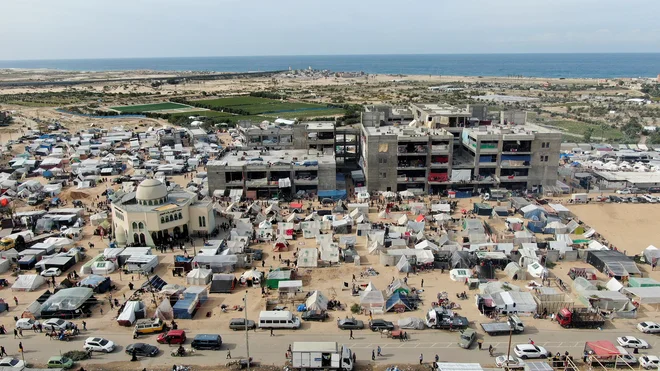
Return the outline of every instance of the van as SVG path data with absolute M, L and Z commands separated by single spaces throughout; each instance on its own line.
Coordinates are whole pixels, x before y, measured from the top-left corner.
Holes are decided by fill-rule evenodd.
M 154 319 L 141 319 L 136 322 L 134 333 L 134 338 L 138 334 L 147 334 L 160 332 L 169 330 L 167 326 L 163 321 L 158 318 Z
M 259 316 L 259 320 L 258 327 L 260 328 L 285 329 L 298 329 L 301 324 L 300 318 L 296 317 L 289 311 L 261 311 Z
M 220 350 L 222 346 L 222 339 L 220 335 L 216 334 L 197 334 L 191 343 L 191 347 L 198 350 L 206 349 L 213 350 Z

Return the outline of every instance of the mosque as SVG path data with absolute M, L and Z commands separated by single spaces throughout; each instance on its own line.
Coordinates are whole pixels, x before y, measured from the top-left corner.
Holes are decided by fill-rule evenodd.
M 112 214 L 113 228 L 117 244 L 122 247 L 131 244 L 138 246 L 155 246 L 165 242 L 171 237 L 177 238 L 198 234 L 209 234 L 216 228 L 215 212 L 211 201 L 207 198 L 199 200 L 197 194 L 181 189 L 168 190 L 166 184 L 156 179 L 146 179 L 139 184 L 136 191 L 120 195 L 112 202 Z

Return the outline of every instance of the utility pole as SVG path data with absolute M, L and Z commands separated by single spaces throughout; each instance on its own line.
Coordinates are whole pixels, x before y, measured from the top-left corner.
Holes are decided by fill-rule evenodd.
M 510 327 L 509 339 L 508 344 L 507 353 L 507 357 L 505 361 L 505 370 L 510 370 L 509 365 L 510 354 L 511 348 L 512 338 L 513 330 L 512 321 L 509 321 L 510 316 L 509 318 L 507 315 L 507 321 Z
M 247 363 L 247 371 L 250 371 L 250 362 L 249 341 L 249 334 L 247 312 L 247 298 L 248 290 L 246 290 L 244 297 L 244 315 L 245 323 L 244 321 L 245 327 L 245 339 L 246 343 Z

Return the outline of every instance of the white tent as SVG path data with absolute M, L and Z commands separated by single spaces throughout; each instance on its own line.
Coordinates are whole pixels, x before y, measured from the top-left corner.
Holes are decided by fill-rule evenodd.
M 92 225 L 97 226 L 99 225 L 104 221 L 108 219 L 108 214 L 104 212 L 101 212 L 90 216 L 90 220 L 92 224 Z
M 407 224 L 408 222 L 408 218 L 406 214 L 403 214 L 402 216 L 398 218 L 397 223 L 398 225 L 403 226 Z
M 317 248 L 301 248 L 298 253 L 297 266 L 300 267 L 305 267 L 309 268 L 318 266 L 318 252 Z
M 146 317 L 146 307 L 142 301 L 128 301 L 125 305 L 123 310 L 117 318 L 118 324 L 124 326 L 130 326 L 134 324 L 137 318 L 136 313 L 142 312 L 141 318 Z
M 18 276 L 15 282 L 12 286 L 12 291 L 33 291 L 37 289 L 46 282 L 42 276 L 33 274 L 28 274 L 26 275 L 22 275 Z
M 428 249 L 436 251 L 438 251 L 440 250 L 439 246 L 427 240 L 425 240 L 415 245 L 415 249 L 419 249 L 421 250 Z
M 321 292 L 317 290 L 310 295 L 306 301 L 306 308 L 309 310 L 327 310 L 328 306 L 328 300 Z
M 368 308 L 374 311 L 380 310 L 382 312 L 383 308 L 385 304 L 385 299 L 382 291 L 376 289 L 376 287 L 370 282 L 367 287 L 360 295 L 360 305 L 364 307 Z
M 402 255 L 400 260 L 399 261 L 396 265 L 396 267 L 399 272 L 403 272 L 406 273 L 411 271 L 412 269 L 410 264 L 408 261 L 406 256 Z
M 379 254 L 384 250 L 384 246 L 377 241 L 372 241 L 369 246 L 368 252 L 370 253 L 368 254 L 375 255 Z
M 414 193 L 408 190 L 403 190 L 405 191 L 400 191 L 399 194 L 402 198 L 411 198 L 415 196 Z
M 212 274 L 212 269 L 207 269 L 197 268 L 190 271 L 187 275 L 186 282 L 191 285 L 204 285 L 208 284 L 211 280 Z
M 174 317 L 173 313 L 173 309 L 169 300 L 169 299 L 165 298 L 158 307 L 155 314 L 157 317 L 164 321 L 172 320 Z
M 93 262 L 91 266 L 91 270 L 92 274 L 99 275 L 106 275 L 111 273 L 115 271 L 116 267 L 114 263 L 111 261 L 95 261 L 97 262 Z

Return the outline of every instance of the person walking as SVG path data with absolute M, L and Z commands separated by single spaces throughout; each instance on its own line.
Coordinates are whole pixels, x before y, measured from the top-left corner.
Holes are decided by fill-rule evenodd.
M 24 349 L 22 343 L 23 342 L 19 342 L 19 351 L 20 353 L 24 353 Z
M 227 351 L 226 359 L 232 359 L 230 350 Z
M 375 357 L 375 352 L 372 348 L 372 361 L 375 361 L 376 355 Z
M 15 302 L 15 305 L 18 306 L 19 302 L 17 297 L 15 295 L 13 298 Z
M 377 348 L 377 354 L 380 358 L 381 355 L 382 357 L 381 348 L 379 345 Z
M 489 354 L 492 358 L 494 350 L 494 349 L 492 345 L 489 345 L 488 352 L 489 350 Z
M 23 335 L 22 328 L 19 328 L 18 331 L 19 337 L 22 338 L 23 338 Z
M 86 328 L 87 323 L 83 320 L 82 322 L 83 328 L 83 330 L 87 330 L 87 326 Z
M 419 360 L 419 364 L 422 365 L 423 363 L 423 354 L 420 354 Z
M 349 335 L 349 339 L 354 339 L 353 334 L 353 330 L 350 330 Z
M 14 339 L 18 338 L 18 330 L 16 329 L 14 329 Z
M 534 345 L 535 345 L 535 343 L 530 337 L 529 339 L 529 344 Z
M 271 337 L 274 336 L 274 331 L 272 327 L 270 330 L 270 335 Z
M 4 347 L 5 346 L 0 346 L 0 357 L 4 356 L 8 356 L 8 355 Z
M 422 289 L 424 286 L 424 279 L 421 280 L 421 285 L 420 285 Z
M 435 354 L 435 363 L 438 363 L 439 361 L 439 355 L 437 354 Z

